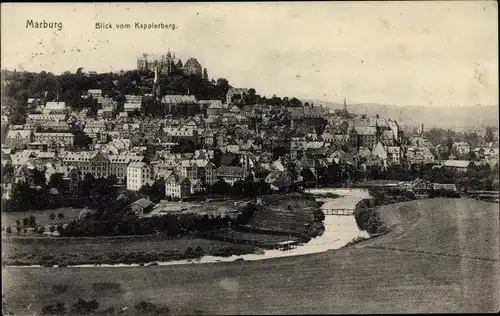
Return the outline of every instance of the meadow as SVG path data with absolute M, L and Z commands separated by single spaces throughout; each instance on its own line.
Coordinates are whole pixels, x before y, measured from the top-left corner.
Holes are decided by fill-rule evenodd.
M 169 266 L 109 268 L 4 268 L 3 290 L 10 309 L 22 315 L 32 315 L 32 311 L 40 311 L 44 305 L 57 302 L 73 303 L 79 298 L 99 300 L 100 308 L 115 308 L 130 307 L 144 300 L 156 304 L 169 307 L 173 314 L 282 314 L 431 312 L 494 312 L 499 310 L 500 296 L 498 281 L 500 276 L 499 261 L 499 205 L 470 199 L 448 199 L 440 198 L 414 201 L 382 206 L 378 211 L 381 217 L 391 229 L 391 233 L 341 249 L 317 254 L 258 261 Z

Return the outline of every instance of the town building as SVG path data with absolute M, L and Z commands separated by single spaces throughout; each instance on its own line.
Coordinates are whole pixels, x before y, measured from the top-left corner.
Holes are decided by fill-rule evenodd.
M 90 174 L 97 178 L 106 178 L 111 175 L 115 175 L 119 181 L 123 181 L 127 175 L 127 167 L 129 163 L 136 162 L 141 162 L 144 158 L 144 157 L 132 154 L 130 155 L 126 154 L 120 155 L 110 155 L 97 151 L 84 151 L 80 152 L 66 152 L 62 158 L 62 162 L 67 165 L 72 165 L 78 168 L 84 174 Z
M 21 148 L 28 144 L 32 142 L 33 136 L 32 131 L 30 130 L 17 130 L 9 129 L 9 130 L 5 139 L 5 146 L 9 148 Z
M 128 165 L 127 170 L 127 189 L 133 191 L 137 191 L 144 185 L 153 179 L 153 174 L 151 166 L 149 164 L 142 162 L 133 162 Z
M 373 148 L 377 141 L 377 131 L 375 127 L 366 126 L 362 127 L 356 126 L 351 129 L 349 135 L 350 139 L 350 143 L 358 148 L 360 147 Z
M 33 113 L 27 115 L 27 121 L 44 121 L 55 122 L 66 121 L 67 117 L 66 114 L 62 114 L 54 113 L 56 114 L 49 113 L 45 113 L 39 114 Z
M 47 163 L 45 171 L 45 175 L 46 183 L 48 184 L 53 174 L 62 174 L 63 180 L 66 184 L 69 191 L 72 192 L 78 188 L 78 183 L 82 178 L 81 171 L 77 168 L 73 166 L 69 166 L 58 163 Z
M 292 120 L 297 120 L 309 118 L 320 118 L 324 116 L 326 112 L 322 107 L 304 106 L 300 106 L 302 107 L 291 107 L 288 109 Z
M 179 175 L 175 172 L 171 172 L 166 176 L 165 180 L 165 195 L 172 198 L 185 199 L 191 195 L 191 181 L 186 177 Z
M 220 166 L 220 167 L 216 169 L 216 178 L 218 179 L 222 179 L 227 183 L 233 186 L 236 181 L 243 181 L 248 175 L 249 174 L 246 169 L 242 168 L 243 167 L 231 166 Z
M 138 200 L 131 204 L 131 209 L 134 213 L 138 215 L 146 213 L 151 210 L 153 209 L 154 203 L 148 199 L 146 198 L 142 198 Z
M 98 104 L 102 104 L 103 97 L 102 90 L 100 89 L 90 89 L 87 91 L 87 95 L 97 101 Z
M 72 133 L 33 133 L 33 142 L 48 144 L 48 145 L 55 144 L 61 144 L 67 147 L 71 147 L 74 145 L 74 141 L 75 137 Z
M 197 169 L 197 177 L 201 182 L 201 184 L 205 186 L 209 186 L 213 185 L 216 181 L 215 170 L 215 166 L 213 163 L 206 159 L 195 159 L 197 160 L 192 160 L 195 165 L 196 165 Z
M 67 114 L 68 110 L 68 109 L 65 102 L 47 102 L 45 105 L 44 109 L 43 107 L 43 114 Z
M 463 156 L 469 154 L 470 150 L 470 147 L 468 143 L 464 142 L 454 142 L 452 145 L 452 151 L 461 156 Z
M 227 112 L 227 107 L 224 107 L 222 101 L 218 100 L 199 100 L 198 103 L 201 107 L 203 111 L 206 111 L 206 115 L 209 116 L 217 116 L 219 115 Z
M 226 104 L 246 104 L 247 101 L 250 94 L 248 89 L 238 88 L 229 88 L 229 89 L 226 95 Z
M 195 95 L 166 95 L 162 97 L 161 103 L 164 108 L 164 114 L 181 115 L 185 115 L 189 116 L 194 115 L 200 113 L 201 108 L 196 99 Z
M 126 99 L 124 103 L 124 111 L 128 113 L 132 112 L 139 111 L 141 110 L 142 102 L 143 97 L 140 95 L 126 95 L 125 98 Z
M 443 162 L 442 167 L 448 168 L 454 170 L 458 172 L 466 172 L 470 169 L 474 168 L 475 167 L 474 162 L 466 160 L 447 160 Z

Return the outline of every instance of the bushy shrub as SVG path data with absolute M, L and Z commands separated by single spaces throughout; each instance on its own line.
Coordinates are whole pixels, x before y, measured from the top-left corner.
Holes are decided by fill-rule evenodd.
M 194 251 L 192 247 L 190 246 L 188 246 L 184 252 L 185 257 L 186 256 L 190 256 L 194 254 Z
M 203 249 L 199 246 L 196 246 L 195 250 L 194 251 L 198 254 L 202 254 L 204 253 Z
M 61 315 L 65 314 L 66 310 L 65 308 L 65 304 L 61 302 L 57 302 L 59 303 L 46 305 L 42 308 L 42 314 L 45 315 Z
M 74 313 L 83 314 L 83 315 L 88 314 L 90 314 L 97 310 L 99 306 L 99 302 L 96 300 L 86 301 L 80 298 L 77 302 L 72 305 L 71 311 Z
M 139 311 L 143 313 L 157 315 L 165 315 L 169 314 L 170 311 L 168 307 L 164 306 L 158 306 L 149 302 L 143 301 L 142 301 L 134 306 Z
M 355 210 L 354 214 L 356 222 L 360 230 L 363 230 L 369 233 L 371 236 L 384 234 L 390 231 L 390 230 L 380 218 L 378 214 L 377 208 L 361 208 Z

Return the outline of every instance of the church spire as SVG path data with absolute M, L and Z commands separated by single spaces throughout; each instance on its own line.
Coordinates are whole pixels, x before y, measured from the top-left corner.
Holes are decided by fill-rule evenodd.
M 153 94 L 157 100 L 160 100 L 161 96 L 161 87 L 159 83 L 158 67 L 157 65 L 154 69 L 154 73 L 153 90 Z

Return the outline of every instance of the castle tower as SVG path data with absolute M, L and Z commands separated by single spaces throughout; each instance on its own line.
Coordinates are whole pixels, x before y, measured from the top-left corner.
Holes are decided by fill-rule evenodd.
M 158 66 L 157 65 L 154 69 L 154 73 L 153 90 L 153 94 L 156 100 L 159 101 L 161 100 L 161 86 L 159 80 L 158 70 Z

